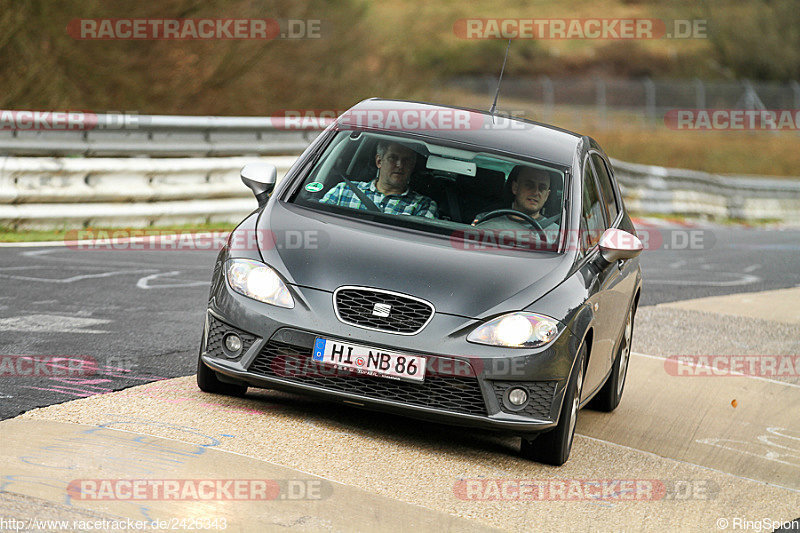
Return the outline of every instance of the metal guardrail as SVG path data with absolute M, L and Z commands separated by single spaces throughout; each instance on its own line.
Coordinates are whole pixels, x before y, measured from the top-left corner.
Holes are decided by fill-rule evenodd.
M 88 157 L 109 156 L 193 156 L 276 155 L 297 153 L 303 150 L 329 122 L 317 119 L 290 119 L 271 117 L 239 117 L 144 115 L 125 113 L 97 114 L 74 111 L 71 123 L 54 121 L 52 117 L 42 119 L 41 112 L 0 110 L 0 155 L 33 156 L 43 155 L 58 156 L 80 155 Z M 38 113 L 39 122 L 27 115 L 19 116 L 28 113 Z M 16 124 L 16 129 L 8 128 L 8 123 Z
M 261 159 L 277 165 L 282 176 L 296 157 L 328 122 L 254 117 L 201 117 L 122 115 L 97 115 L 93 127 L 79 131 L 0 131 L 0 225 L 23 228 L 82 227 L 86 225 L 139 225 L 237 221 L 256 206 L 251 194 L 239 181 L 239 170 L 246 162 Z M 800 181 L 789 179 L 721 176 L 695 171 L 635 164 L 614 160 L 614 165 L 628 208 L 639 212 L 754 220 L 775 220 L 793 224 L 800 224 Z M 157 157 L 18 157 L 30 155 L 153 156 Z M 0 125 L 4 111 L 0 111 Z
M 281 177 L 295 161 L 295 156 L 260 157 L 174 158 L 70 158 L 16 157 L 0 158 L 0 204 L 69 204 L 93 202 L 145 202 L 208 199 L 252 196 L 248 189 L 241 185 L 240 170 L 246 164 L 260 159 L 275 165 Z
M 281 178 L 295 160 L 296 156 L 187 158 L 78 158 L 12 157 L 0 158 L 0 225 L 17 229 L 81 228 L 87 226 L 121 226 L 144 227 L 153 225 L 211 223 L 218 222 L 237 222 L 257 206 L 250 190 L 240 182 L 240 170 L 245 164 L 255 161 L 264 161 L 275 165 Z
M 674 215 L 737 219 L 749 221 L 767 220 L 800 225 L 800 181 L 790 178 L 780 179 L 757 176 L 735 176 L 717 175 L 698 171 L 637 164 L 611 159 L 628 208 L 643 213 L 657 213 Z

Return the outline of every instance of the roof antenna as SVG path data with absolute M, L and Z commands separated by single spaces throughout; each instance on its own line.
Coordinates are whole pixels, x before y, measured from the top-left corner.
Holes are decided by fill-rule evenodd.
M 494 125 L 494 115 L 496 110 L 496 106 L 498 98 L 503 75 L 506 63 L 511 42 L 511 39 L 509 39 L 506 50 L 504 60 L 499 78 L 496 92 L 493 103 L 489 111 L 489 112 L 492 117 L 492 122 Z

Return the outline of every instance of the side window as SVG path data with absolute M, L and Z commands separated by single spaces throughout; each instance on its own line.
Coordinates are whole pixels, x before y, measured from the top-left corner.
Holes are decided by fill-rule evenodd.
M 597 174 L 608 216 L 607 218 L 609 226 L 613 223 L 618 214 L 617 204 L 613 187 L 608 170 L 602 157 L 597 154 L 592 154 L 591 157 Z
M 596 245 L 600 238 L 606 226 L 604 218 L 604 209 L 600 198 L 592 168 L 587 158 L 584 169 L 582 189 L 583 189 L 582 203 L 581 236 L 581 247 L 584 252 Z

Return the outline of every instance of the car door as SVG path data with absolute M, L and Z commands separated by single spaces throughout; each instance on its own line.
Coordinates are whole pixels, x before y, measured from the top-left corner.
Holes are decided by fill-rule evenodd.
M 614 221 L 609 219 L 609 209 L 605 204 L 600 186 L 591 159 L 591 155 L 587 154 L 584 159 L 582 173 L 581 228 L 579 242 L 586 259 L 581 269 L 589 289 L 589 301 L 594 315 L 593 326 L 594 331 L 591 352 L 584 379 L 583 398 L 589 395 L 601 385 L 611 366 L 619 311 L 616 306 L 614 290 L 619 281 L 619 269 L 616 263 L 608 264 L 598 260 L 600 253 L 598 243 L 602 234 Z
M 622 260 L 615 263 L 616 268 L 610 281 L 607 299 L 609 303 L 606 310 L 617 328 L 612 340 L 616 343 L 620 338 L 635 287 L 635 262 Z M 590 157 L 604 202 L 606 210 L 606 220 L 611 222 L 608 227 L 620 228 L 623 216 L 621 202 L 610 171 L 610 166 L 607 160 L 597 151 L 590 151 Z M 615 349 L 612 353 L 612 359 L 616 353 Z

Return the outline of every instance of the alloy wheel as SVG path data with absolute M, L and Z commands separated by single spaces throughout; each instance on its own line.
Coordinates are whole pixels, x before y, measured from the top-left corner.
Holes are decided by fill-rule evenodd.
M 617 389 L 617 394 L 621 395 L 624 386 L 631 348 L 633 310 L 631 309 L 628 315 L 623 336 L 623 345 L 620 352 L 620 362 L 618 370 Z
M 580 365 L 578 372 L 575 394 L 572 402 L 569 433 L 569 446 L 571 447 L 576 425 L 577 415 L 579 408 L 583 382 L 583 360 L 578 361 Z

